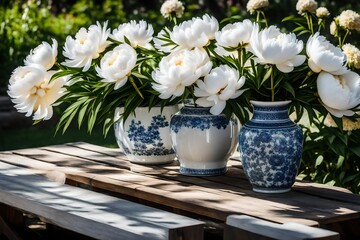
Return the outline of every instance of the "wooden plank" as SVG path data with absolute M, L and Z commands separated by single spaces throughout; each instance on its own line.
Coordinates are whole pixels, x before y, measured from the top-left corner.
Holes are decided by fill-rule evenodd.
M 179 185 L 177 181 L 162 180 L 132 173 L 127 172 L 123 170 L 118 170 L 118 174 L 103 172 L 96 174 L 92 171 L 85 169 L 81 174 L 78 166 L 74 169 L 68 167 L 56 168 L 56 171 L 64 172 L 68 178 L 85 184 L 89 184 L 94 187 L 148 200 L 168 206 L 191 212 L 195 212 L 205 216 L 225 221 L 227 215 L 234 213 L 251 213 L 265 218 L 269 217 L 281 222 L 290 218 L 294 221 L 309 225 L 319 225 L 315 221 L 302 218 L 302 214 L 297 214 L 297 216 L 289 217 L 287 212 L 284 216 L 284 212 L 289 207 L 284 204 L 273 203 L 266 200 L 256 201 L 250 197 L 246 197 L 240 199 L 233 195 L 224 195 L 224 192 L 220 192 L 210 188 L 211 192 L 205 192 L 209 190 L 188 184 L 183 184 Z M 17 164 L 21 161 L 14 156 L 10 157 L 9 156 L 3 157 L 0 153 L 0 160 Z M 28 163 L 33 160 L 29 158 L 22 161 Z M 258 204 L 265 206 L 264 209 L 259 209 Z M 44 154 L 40 157 L 44 160 Z M 239 205 L 239 200 L 243 203 Z M 49 154 L 49 158 L 53 158 Z
M 350 204 L 345 204 L 341 202 L 335 202 L 324 199 L 292 192 L 284 195 L 275 195 L 275 196 L 256 194 L 249 190 L 245 190 L 238 186 L 240 180 L 232 179 L 220 182 L 212 180 L 226 178 L 226 175 L 221 177 L 216 177 L 211 180 L 203 178 L 194 178 L 179 175 L 175 168 L 166 172 L 156 173 L 157 167 L 147 167 L 133 164 L 132 170 L 141 173 L 145 167 L 152 169 L 154 177 L 131 173 L 116 169 L 109 169 L 102 172 L 102 165 L 86 164 L 77 163 L 75 162 L 83 159 L 72 157 L 76 164 L 74 165 L 83 167 L 82 172 L 93 174 L 88 181 L 92 186 L 98 187 L 117 192 L 125 191 L 132 196 L 143 198 L 172 207 L 188 211 L 194 211 L 194 208 L 199 214 L 225 221 L 224 220 L 228 214 L 235 213 L 253 214 L 255 216 L 271 219 L 281 222 L 288 221 L 290 215 L 295 220 L 307 225 L 313 225 L 318 224 L 312 220 L 316 220 L 322 223 L 351 219 L 358 217 L 359 209 Z M 53 152 L 49 152 L 48 154 L 28 155 L 33 157 L 40 158 L 44 161 L 54 161 L 56 158 L 57 164 L 63 164 L 62 159 L 67 157 L 57 153 L 53 156 Z M 182 196 L 180 193 L 185 193 L 187 192 L 194 193 L 194 196 L 206 196 L 207 199 L 200 198 L 200 201 L 188 199 L 187 195 Z M 215 203 L 220 202 L 225 196 L 227 199 L 227 204 L 214 205 Z M 258 209 L 257 205 L 264 206 L 264 210 Z M 87 177 L 83 175 L 79 177 L 84 181 Z M 72 168 L 72 164 L 66 163 L 66 166 Z M 110 178 L 118 181 L 109 181 Z M 94 171 L 94 166 L 96 166 L 97 171 Z M 239 206 L 238 201 L 244 206 Z M 340 206 L 338 209 L 333 206 Z M 68 151 L 69 147 L 64 150 Z M 64 151 L 63 155 L 67 155 Z M 77 177 L 75 173 L 73 177 Z
M 24 169 L 0 162 L 0 201 L 5 204 L 24 210 L 45 218 L 50 222 L 61 227 L 72 230 L 85 235 L 99 239 L 184 239 L 185 236 L 196 236 L 196 239 L 202 239 L 202 222 L 185 217 L 117 198 L 79 188 L 59 184 L 48 180 L 44 177 L 36 175 L 28 169 Z
M 261 236 L 262 239 L 270 239 L 289 240 L 287 239 L 298 240 L 310 239 L 319 240 L 336 240 L 340 239 L 339 233 L 319 228 L 311 227 L 296 223 L 292 223 L 290 222 L 282 224 L 273 223 L 273 222 L 266 221 L 256 218 L 243 215 L 229 215 L 226 221 L 226 224 L 232 227 L 240 230 L 239 235 L 234 236 L 234 231 L 231 231 L 231 235 L 225 232 L 225 236 L 224 240 L 241 239 L 247 240 L 249 239 L 253 239 L 250 234 L 246 236 L 241 236 L 246 232 L 253 233 L 257 237 Z M 231 230 L 231 227 L 224 230 L 227 231 Z

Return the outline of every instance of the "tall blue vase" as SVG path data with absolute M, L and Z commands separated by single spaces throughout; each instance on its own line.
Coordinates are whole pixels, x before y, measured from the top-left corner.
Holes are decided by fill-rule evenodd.
M 288 114 L 287 106 L 291 101 L 269 102 L 251 101 L 254 109 L 252 119 L 248 122 L 240 129 L 239 138 L 239 148 L 241 161 L 246 175 L 252 185 L 253 191 L 263 193 L 281 193 L 290 191 L 295 181 L 300 163 L 302 152 L 303 138 L 303 134 L 301 129 L 298 125 L 291 121 Z

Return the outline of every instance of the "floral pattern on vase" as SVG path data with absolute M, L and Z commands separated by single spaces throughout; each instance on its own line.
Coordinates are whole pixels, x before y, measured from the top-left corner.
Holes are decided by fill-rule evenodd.
M 173 147 L 180 163 L 180 173 L 184 175 L 195 176 L 211 176 L 224 174 L 226 171 L 226 166 L 228 159 L 237 143 L 234 139 L 237 135 L 237 131 L 234 130 L 234 121 L 231 121 L 223 115 L 213 115 L 209 112 L 209 108 L 193 107 L 185 106 L 176 114 L 172 118 L 170 124 Z
M 130 161 L 132 162 L 144 164 L 160 164 L 172 162 L 175 157 L 175 153 L 172 148 L 172 144 L 170 136 L 170 128 L 169 128 L 171 116 L 177 112 L 178 110 L 177 106 L 170 106 L 164 108 L 162 113 L 160 107 L 154 107 L 149 111 L 147 107 L 139 108 L 136 109 L 134 114 L 129 117 L 124 124 L 121 120 L 117 121 L 114 126 L 116 139 L 119 146 L 127 156 Z M 122 112 L 122 108 L 119 108 L 116 114 L 119 116 Z
M 302 153 L 303 135 L 301 128 L 289 119 L 287 108 L 288 101 L 267 103 L 263 102 L 252 101 L 254 108 L 254 114 L 252 119 L 241 128 L 239 136 L 239 146 L 240 156 L 243 166 L 246 175 L 250 181 L 255 192 L 268 193 L 278 193 L 290 191 L 291 187 L 294 183 L 300 163 Z

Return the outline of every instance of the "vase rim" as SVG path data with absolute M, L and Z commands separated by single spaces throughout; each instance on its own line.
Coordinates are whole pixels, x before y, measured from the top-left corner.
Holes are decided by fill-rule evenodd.
M 256 106 L 267 107 L 281 106 L 289 104 L 291 101 L 292 100 L 276 101 L 264 101 L 250 100 L 250 103 Z

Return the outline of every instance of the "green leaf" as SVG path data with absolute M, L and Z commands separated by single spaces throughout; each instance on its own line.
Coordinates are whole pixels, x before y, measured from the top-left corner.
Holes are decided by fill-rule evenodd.
M 323 161 L 324 159 L 322 155 L 319 155 L 316 160 L 315 163 L 315 167 L 319 166 Z
M 260 86 L 264 84 L 265 81 L 269 79 L 272 73 L 272 68 L 269 68 L 269 69 L 266 73 L 260 85 Z
M 92 131 L 92 130 L 96 122 L 97 118 L 97 116 L 102 105 L 102 103 L 99 99 L 99 101 L 96 101 L 92 107 L 91 112 L 90 110 L 90 115 L 88 119 L 88 131 L 91 135 Z
M 359 157 L 360 157 L 360 146 L 356 146 L 354 147 L 350 147 L 349 150 Z
M 337 169 L 342 167 L 343 163 L 344 163 L 344 159 L 346 159 L 342 156 L 339 156 L 336 166 Z
M 89 105 L 90 102 L 85 102 L 87 103 L 84 103 L 82 107 L 79 111 L 78 116 L 78 127 L 80 128 L 85 118 L 85 114 L 87 113 L 87 109 Z

